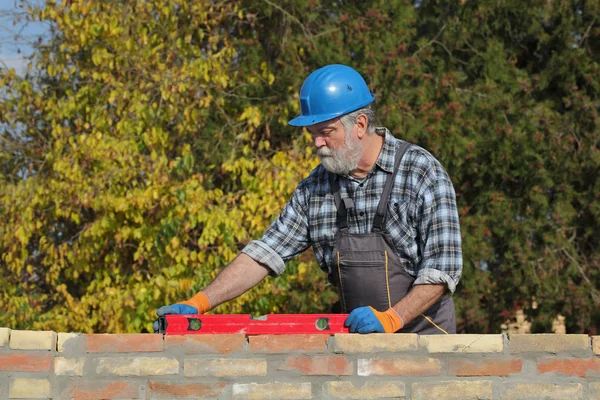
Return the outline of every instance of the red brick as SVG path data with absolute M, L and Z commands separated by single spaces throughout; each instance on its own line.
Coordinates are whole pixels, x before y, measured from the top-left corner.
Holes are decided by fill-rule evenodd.
M 507 376 L 514 373 L 520 373 L 522 370 L 522 363 L 520 359 L 490 359 L 482 361 L 473 361 L 461 360 L 451 361 L 449 366 L 450 370 L 450 374 L 457 376 Z
M 545 373 L 561 373 L 567 375 L 577 375 L 580 377 L 586 377 L 591 372 L 593 375 L 598 376 L 598 374 L 594 374 L 594 372 L 600 371 L 600 359 L 596 358 L 591 359 L 544 359 L 538 360 L 537 364 L 538 372 L 542 374 Z
M 51 368 L 52 358 L 50 354 L 43 355 L 35 354 L 9 353 L 0 354 L 0 371 L 29 372 L 49 372 Z
M 140 395 L 140 385 L 141 384 L 121 381 L 111 381 L 107 382 L 78 382 L 73 384 L 70 389 L 68 394 L 63 397 L 75 400 L 80 400 L 121 399 L 123 398 L 138 399 Z
M 278 369 L 283 371 L 298 370 L 304 375 L 353 375 L 354 364 L 347 361 L 346 357 L 342 356 L 327 356 L 303 357 L 289 356 Z
M 199 383 L 182 383 L 160 382 L 152 381 L 148 383 L 148 396 L 154 399 L 190 398 L 215 398 L 219 397 L 227 386 L 226 382 L 209 383 L 205 384 Z
M 199 334 L 197 335 L 168 335 L 164 337 L 165 342 L 165 350 L 175 350 L 179 348 L 183 349 L 184 354 L 229 354 L 235 352 L 243 352 L 246 342 L 246 336 L 242 334 Z
M 87 352 L 94 353 L 110 353 L 133 352 L 159 352 L 163 350 L 163 339 L 162 335 L 150 334 L 86 334 L 87 346 Z
M 395 358 L 391 359 L 358 359 L 358 376 L 435 376 L 440 375 L 441 367 L 440 360 L 429 358 L 422 359 Z
M 305 353 L 323 353 L 327 351 L 326 342 L 330 335 L 318 334 L 314 335 L 306 334 L 290 335 L 262 335 L 249 337 L 249 347 L 252 352 L 267 353 L 285 353 L 295 351 Z

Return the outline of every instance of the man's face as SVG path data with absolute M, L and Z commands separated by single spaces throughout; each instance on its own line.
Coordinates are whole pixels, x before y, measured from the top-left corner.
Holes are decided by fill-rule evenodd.
M 361 157 L 363 148 L 362 142 L 356 137 L 355 132 L 356 125 L 354 125 L 350 131 L 346 132 L 344 127 L 339 118 L 327 121 L 307 127 L 312 135 L 317 152 L 322 164 L 329 172 L 341 175 L 347 175 L 357 167 Z

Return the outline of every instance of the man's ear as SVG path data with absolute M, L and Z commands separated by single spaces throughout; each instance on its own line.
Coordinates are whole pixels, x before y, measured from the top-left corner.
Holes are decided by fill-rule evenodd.
M 356 119 L 355 126 L 356 124 L 357 130 L 357 135 L 358 139 L 363 139 L 367 132 L 368 124 L 368 119 L 366 115 L 364 114 L 360 114 Z

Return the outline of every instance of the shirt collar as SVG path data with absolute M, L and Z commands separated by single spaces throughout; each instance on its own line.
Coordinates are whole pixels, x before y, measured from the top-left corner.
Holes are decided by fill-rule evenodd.
M 376 128 L 377 134 L 381 134 L 382 130 L 384 133 L 384 140 L 382 148 L 378 157 L 375 164 L 388 173 L 392 173 L 394 169 L 395 157 L 396 149 L 395 140 L 392 134 L 387 128 L 383 127 Z

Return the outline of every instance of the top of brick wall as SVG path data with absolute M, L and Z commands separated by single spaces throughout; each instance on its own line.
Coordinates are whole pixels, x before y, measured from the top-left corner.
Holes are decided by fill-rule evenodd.
M 434 399 L 438 400 L 493 399 L 514 400 L 539 398 L 552 399 L 600 400 L 600 336 L 540 334 L 527 335 L 478 334 L 422 336 L 414 334 L 335 334 L 289 335 L 201 334 L 164 336 L 156 334 L 87 334 L 26 331 L 0 328 L 0 398 L 71 399 L 221 398 L 228 399 L 275 398 L 298 399 L 399 398 L 415 400 Z
M 415 352 L 438 353 L 490 353 L 503 354 L 544 353 L 580 356 L 600 355 L 600 336 L 541 334 L 489 334 L 485 335 L 471 334 L 441 335 L 389 334 L 283 335 L 265 335 L 247 336 L 243 334 L 211 335 L 212 334 L 163 336 L 156 334 L 86 334 L 15 330 L 0 327 L 0 348 L 7 346 L 11 349 L 64 352 L 73 349 L 90 353 L 159 352 L 183 346 L 186 352 L 191 354 L 210 353 L 225 354 L 237 352 L 280 353 L 292 352 L 309 353 L 326 353 Z

